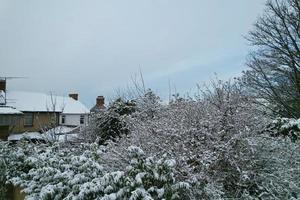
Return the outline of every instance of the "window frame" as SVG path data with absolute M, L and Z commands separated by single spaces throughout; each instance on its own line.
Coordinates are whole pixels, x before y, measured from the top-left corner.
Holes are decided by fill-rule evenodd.
M 25 111 L 24 116 L 24 127 L 33 127 L 34 125 L 34 113 L 28 112 L 27 114 Z M 30 117 L 30 123 L 27 123 L 28 117 Z
M 61 115 L 61 124 L 65 124 L 66 122 L 66 115 Z
M 84 115 L 80 115 L 80 125 L 85 124 L 85 116 Z

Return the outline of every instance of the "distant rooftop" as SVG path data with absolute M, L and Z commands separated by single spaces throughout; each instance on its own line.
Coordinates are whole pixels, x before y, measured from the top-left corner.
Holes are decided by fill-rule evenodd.
M 24 114 L 18 110 L 15 109 L 10 107 L 4 107 L 0 106 L 0 114 L 3 114 L 1 115 L 6 114 Z
M 15 108 L 18 110 L 25 112 L 61 112 L 67 114 L 75 114 L 90 113 L 89 109 L 79 101 L 77 101 L 69 97 L 65 97 L 53 95 L 49 95 L 42 93 L 31 92 L 17 91 L 7 91 L 6 95 L 7 99 L 7 105 Z

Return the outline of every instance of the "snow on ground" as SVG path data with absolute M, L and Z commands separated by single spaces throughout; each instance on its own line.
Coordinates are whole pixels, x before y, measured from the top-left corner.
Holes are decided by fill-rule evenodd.
M 78 135 L 77 133 L 73 133 L 71 134 L 44 134 L 42 135 L 45 140 L 50 141 L 56 141 L 63 142 L 70 141 L 68 142 L 76 141 L 78 139 Z
M 74 141 L 78 139 L 78 137 L 79 127 L 73 127 L 60 126 L 53 128 L 42 134 L 38 132 L 27 132 L 19 134 L 10 134 L 9 138 L 8 136 L 8 141 L 18 141 L 22 139 L 36 140 L 47 141 L 57 141 L 61 142 L 70 141 Z
M 49 130 L 44 133 L 43 132 L 43 136 L 46 140 L 51 141 L 58 141 L 62 142 L 67 141 L 73 141 L 77 139 L 78 138 L 78 134 L 80 130 L 80 127 L 71 127 L 63 126 L 59 126 L 54 128 L 53 128 Z
M 8 138 L 8 141 L 18 141 L 22 139 L 28 139 L 32 140 L 33 139 L 40 140 L 44 140 L 43 136 L 38 132 L 24 132 L 26 133 L 16 134 L 10 134 Z
M 54 133 L 59 134 L 69 133 L 77 131 L 79 131 L 79 128 L 81 127 L 75 127 L 61 126 L 57 126 L 57 127 L 50 129 L 43 134 L 50 134 Z

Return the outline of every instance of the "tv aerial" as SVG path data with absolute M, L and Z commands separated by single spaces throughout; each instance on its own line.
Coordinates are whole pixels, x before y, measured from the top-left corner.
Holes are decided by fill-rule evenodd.
M 12 77 L 6 76 L 4 77 L 0 77 L 0 106 L 5 106 L 7 102 L 6 91 L 7 91 L 6 86 L 6 81 L 12 79 L 24 79 L 27 77 Z

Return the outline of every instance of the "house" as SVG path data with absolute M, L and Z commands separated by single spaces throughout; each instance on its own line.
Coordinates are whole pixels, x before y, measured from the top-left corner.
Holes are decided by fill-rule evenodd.
M 9 135 L 10 131 L 19 123 L 23 114 L 23 113 L 13 108 L 1 105 L 0 108 L 0 140 L 6 140 Z
M 88 119 L 90 111 L 78 100 L 78 94 L 71 94 L 67 97 L 52 95 L 53 94 L 48 95 L 43 93 L 32 92 L 16 91 L 7 91 L 6 95 L 7 101 L 7 105 L 15 108 L 23 113 L 24 115 L 22 122 L 16 126 L 13 130 L 13 132 L 18 133 L 28 131 L 28 132 L 41 131 L 61 125 L 74 127 L 79 126 L 84 126 L 88 124 Z
M 74 93 L 73 94 L 69 94 L 69 96 L 70 97 L 61 99 L 63 106 L 62 113 L 60 114 L 59 125 L 70 126 L 84 126 L 88 125 L 89 116 L 90 112 L 88 108 L 78 100 L 78 94 Z
M 10 132 L 19 122 L 23 113 L 13 108 L 6 105 L 6 80 L 4 79 L 0 79 L 0 140 L 6 140 Z
M 105 98 L 102 96 L 98 96 L 96 99 L 96 105 L 91 108 L 90 112 L 92 113 L 96 113 L 101 111 L 102 110 L 106 109 L 105 104 L 104 106 L 105 102 Z

